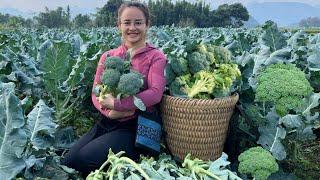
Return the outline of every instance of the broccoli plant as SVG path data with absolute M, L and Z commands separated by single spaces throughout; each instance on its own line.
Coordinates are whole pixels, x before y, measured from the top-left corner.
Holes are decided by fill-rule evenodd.
M 256 100 L 259 102 L 267 102 L 271 103 L 275 106 L 277 113 L 281 116 L 286 115 L 290 110 L 294 110 L 299 107 L 303 104 L 302 98 L 309 96 L 312 93 L 313 89 L 310 84 L 306 78 L 304 73 L 292 64 L 275 64 L 269 66 L 263 71 L 258 75 L 257 79 Z
M 270 152 L 266 150 L 259 146 L 258 147 L 254 147 L 249 149 L 245 151 L 239 155 L 238 159 L 240 163 L 239 164 L 238 171 L 243 174 L 247 174 L 251 175 L 257 180 L 267 180 L 268 177 L 273 173 L 277 172 L 279 169 L 279 167 L 275 159 L 271 154 Z

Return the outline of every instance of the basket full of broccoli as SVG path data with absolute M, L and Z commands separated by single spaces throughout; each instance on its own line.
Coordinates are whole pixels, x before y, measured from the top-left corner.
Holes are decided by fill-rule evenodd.
M 230 53 L 226 48 L 211 45 L 199 44 L 192 52 L 188 52 L 185 57 L 175 57 L 168 55 L 169 62 L 165 70 L 165 74 L 167 81 L 167 94 L 162 98 L 161 108 L 164 130 L 167 135 L 166 140 L 171 153 L 181 159 L 182 159 L 189 153 L 198 158 L 206 160 L 214 160 L 221 156 L 230 118 L 235 105 L 238 100 L 238 95 L 234 91 L 234 87 L 241 74 L 237 64 L 232 63 Z

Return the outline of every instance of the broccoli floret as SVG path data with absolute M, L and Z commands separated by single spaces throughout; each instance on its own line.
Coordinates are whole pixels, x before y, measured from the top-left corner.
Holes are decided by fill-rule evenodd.
M 114 89 L 116 88 L 118 83 L 120 79 L 121 74 L 120 73 L 118 70 L 114 69 L 106 69 L 103 73 L 101 77 L 101 81 L 103 84 L 103 85 L 107 86 L 108 89 Z
M 107 58 L 104 63 L 105 68 L 108 69 L 115 69 L 119 71 L 121 73 L 123 73 L 125 70 L 125 63 L 120 57 L 114 56 L 110 56 L 112 57 L 107 57 Z
M 143 77 L 140 73 L 136 72 L 129 72 L 131 73 L 124 74 L 121 76 L 118 84 L 117 91 L 119 93 L 123 96 L 128 96 L 137 94 L 143 86 L 144 82 Z
M 215 63 L 219 64 L 226 63 L 230 63 L 231 61 L 231 52 L 227 49 L 223 47 L 219 46 L 212 46 L 212 47 L 208 49 L 210 50 L 214 49 L 213 55 L 214 53 Z
M 185 75 L 174 78 L 176 79 L 171 83 L 169 87 L 170 93 L 172 96 L 183 97 L 187 97 L 187 94 L 185 90 L 185 87 L 189 86 L 191 83 L 191 74 L 187 74 Z
M 167 63 L 164 74 L 166 79 L 166 84 L 168 85 L 172 83 L 175 79 L 176 78 L 176 74 L 174 72 L 170 63 Z
M 229 96 L 230 94 L 231 87 L 236 79 L 238 79 L 241 77 L 241 73 L 239 69 L 237 64 L 219 64 L 217 68 L 217 69 L 214 70 L 214 74 L 217 88 L 215 90 L 214 94 L 216 97 L 220 97 Z
M 268 177 L 273 173 L 277 172 L 279 169 L 279 167 L 275 159 L 271 154 L 270 152 L 266 150 L 261 147 L 254 147 L 245 151 L 239 155 L 238 159 L 240 163 L 238 169 L 240 173 L 245 174 L 249 174 L 253 176 L 256 180 L 267 180 Z
M 197 46 L 197 51 L 202 54 L 204 54 L 208 52 L 207 50 L 207 46 L 204 44 L 202 43 Z
M 178 77 L 179 76 L 184 75 L 184 74 L 188 73 L 189 68 L 188 67 L 188 61 L 184 58 L 182 57 L 178 57 L 180 58 L 173 58 L 169 59 L 171 60 L 170 62 L 172 69 Z
M 303 104 L 302 98 L 308 96 L 313 90 L 310 84 L 306 78 L 304 73 L 292 64 L 275 64 L 268 67 L 258 75 L 257 79 L 256 100 L 259 102 L 269 102 L 275 105 L 276 110 L 279 115 L 283 116 L 287 114 L 289 110 L 293 110 L 299 107 Z
M 215 79 L 213 73 L 205 71 L 200 71 L 195 74 L 194 75 L 195 80 L 193 84 L 190 86 L 185 86 L 185 93 L 186 91 L 189 98 L 193 98 L 197 95 L 201 93 L 205 93 L 212 94 L 215 86 Z
M 202 54 L 198 52 L 194 52 L 190 54 L 189 54 L 187 58 L 188 62 L 189 69 L 192 74 L 194 74 L 200 71 L 205 70 L 209 70 L 210 66 L 210 61 L 208 61 L 205 54 Z
M 214 50 L 211 45 L 200 44 L 199 46 L 198 44 L 198 49 L 197 51 L 201 54 L 205 54 L 205 55 L 207 59 L 210 63 L 212 66 L 216 61 L 215 62 Z

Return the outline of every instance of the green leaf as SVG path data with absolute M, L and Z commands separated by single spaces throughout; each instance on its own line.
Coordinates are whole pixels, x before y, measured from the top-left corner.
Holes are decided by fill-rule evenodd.
M 260 126 L 258 129 L 260 136 L 257 142 L 257 143 L 262 145 L 263 148 L 269 150 L 272 154 L 277 160 L 282 160 L 286 158 L 286 153 L 285 148 L 282 143 L 281 140 L 285 138 L 286 134 L 286 133 L 285 129 L 280 126 L 278 121 L 279 117 L 273 108 L 273 110 L 267 114 L 267 117 L 268 121 L 266 126 Z
M 284 36 L 279 30 L 276 24 L 277 23 L 275 23 L 271 21 L 267 21 L 262 27 L 263 31 L 262 35 L 261 35 L 259 40 L 261 43 L 262 44 L 268 46 L 272 52 L 282 48 L 287 45 L 286 42 L 286 40 Z
M 302 113 L 305 117 L 310 117 L 311 115 L 311 109 L 315 108 L 315 107 L 319 106 L 320 102 L 319 99 L 320 101 L 320 93 L 312 93 L 309 97 L 304 99 L 304 104 L 302 108 L 303 109 L 304 109 Z
M 12 179 L 26 167 L 25 161 L 21 158 L 23 156 L 23 152 L 27 143 L 27 136 L 25 131 L 23 128 L 25 122 L 22 108 L 21 108 L 19 99 L 13 94 L 14 90 L 14 83 L 4 83 L 0 82 L 0 144 L 0 179 Z
M 142 111 L 146 111 L 146 107 L 141 99 L 135 96 L 133 96 L 134 101 L 134 105 L 140 110 Z
M 298 115 L 293 115 L 289 114 L 279 119 L 280 124 L 281 123 L 283 123 L 284 126 L 288 128 L 300 128 L 298 127 L 302 126 L 303 123 L 301 117 Z
M 307 59 L 307 60 L 309 64 L 309 69 L 312 71 L 320 71 L 320 45 L 319 45 L 315 46 L 315 47 Z
M 228 155 L 223 152 L 220 158 L 216 159 L 215 161 L 210 164 L 209 171 L 218 176 L 220 177 L 218 178 L 224 179 L 241 180 L 241 178 L 237 176 L 232 172 L 226 168 L 230 163 L 227 159 L 228 159 Z
M 29 131 L 29 135 L 31 143 L 36 150 L 49 148 L 53 144 L 54 140 L 54 133 L 57 127 L 57 124 L 53 122 L 53 120 L 52 116 L 53 110 L 46 105 L 43 100 L 39 100 L 39 101 L 35 106 L 33 110 L 28 114 L 27 125 L 26 127 Z

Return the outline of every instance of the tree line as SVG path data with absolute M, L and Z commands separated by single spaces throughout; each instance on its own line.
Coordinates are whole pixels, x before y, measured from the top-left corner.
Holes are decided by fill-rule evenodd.
M 235 3 L 230 5 L 226 4 L 221 5 L 216 9 L 212 10 L 209 4 L 205 4 L 204 1 L 199 1 L 192 3 L 185 0 L 173 2 L 170 0 L 149 0 L 147 4 L 150 10 L 151 16 L 151 25 L 159 26 L 164 25 L 170 25 L 174 24 L 176 26 L 183 27 L 187 26 L 196 27 L 239 27 L 243 25 L 242 21 L 246 21 L 250 18 L 247 9 L 240 3 Z M 46 8 L 44 12 L 41 12 L 32 18 L 26 19 L 22 17 L 13 16 L 6 14 L 5 15 L 0 13 L 0 23 L 2 26 L 15 27 L 36 27 L 59 28 L 69 28 L 76 27 L 74 28 L 85 27 L 83 28 L 95 27 L 116 26 L 117 10 L 124 0 L 110 0 L 102 7 L 97 9 L 96 13 L 89 15 L 78 14 L 73 18 L 71 18 L 69 5 L 65 8 L 59 7 L 53 10 Z

